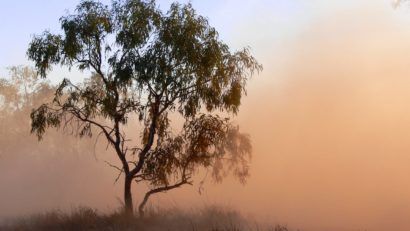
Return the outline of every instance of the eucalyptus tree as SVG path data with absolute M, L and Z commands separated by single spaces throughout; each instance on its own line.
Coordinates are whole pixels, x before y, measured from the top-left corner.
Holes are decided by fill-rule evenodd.
M 239 132 L 238 127 L 233 125 L 228 117 L 216 116 L 216 111 L 232 117 L 237 114 L 249 78 L 263 68 L 246 48 L 234 52 L 219 38 L 218 33 L 203 16 L 198 15 L 190 4 L 173 3 L 167 12 L 162 12 L 154 1 L 134 0 L 115 0 L 109 6 L 93 0 L 85 0 L 78 5 L 74 13 L 60 18 L 62 34 L 53 34 L 47 31 L 33 38 L 26 53 L 34 63 L 39 75 L 45 78 L 53 66 L 58 64 L 71 68 L 92 72 L 92 77 L 77 85 L 68 79 L 63 80 L 56 91 L 54 100 L 32 111 L 32 131 L 41 139 L 48 127 L 75 127 L 76 134 L 81 137 L 99 134 L 107 140 L 121 164 L 117 169 L 124 175 L 124 202 L 126 214 L 133 214 L 132 182 L 146 182 L 151 186 L 139 207 L 142 214 L 146 202 L 152 194 L 173 189 L 192 182 L 194 174 L 201 168 L 211 170 L 214 179 L 219 181 L 231 171 L 243 182 L 248 175 L 248 166 L 251 144 L 248 136 Z M 180 131 L 174 128 L 171 118 L 181 117 L 184 122 Z M 125 128 L 137 130 L 141 135 L 139 141 L 125 132 Z

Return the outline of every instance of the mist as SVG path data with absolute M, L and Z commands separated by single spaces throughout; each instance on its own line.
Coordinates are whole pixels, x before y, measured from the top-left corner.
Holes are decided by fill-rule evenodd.
M 234 204 L 257 211 L 258 216 L 269 216 L 271 220 L 284 222 L 303 230 L 408 230 L 410 226 L 408 215 L 410 211 L 409 188 L 409 126 L 410 122 L 409 67 L 410 50 L 408 21 L 401 12 L 394 11 L 381 1 L 362 1 L 360 6 L 354 7 L 348 11 L 340 10 L 316 18 L 293 39 L 282 43 L 279 54 L 272 51 L 270 62 L 265 61 L 266 71 L 260 79 L 256 80 L 242 109 L 240 120 L 242 128 L 247 129 L 253 138 L 255 150 L 251 181 L 238 196 Z M 262 78 L 263 84 L 257 83 Z
M 267 48 L 261 52 L 265 69 L 262 75 L 253 79 L 238 119 L 241 128 L 250 133 L 253 140 L 254 156 L 251 168 L 251 178 L 245 187 L 235 184 L 208 187 L 208 197 L 239 208 L 245 213 L 252 213 L 258 218 L 287 224 L 291 227 L 306 230 L 409 230 L 410 197 L 409 168 L 410 159 L 409 126 L 410 122 L 409 65 L 410 52 L 409 13 L 407 9 L 394 10 L 388 1 L 360 1 L 356 6 L 318 13 L 315 18 L 303 25 L 297 33 L 284 39 L 261 38 L 252 47 L 257 51 Z
M 206 183 L 203 188 L 198 184 L 153 197 L 152 205 L 190 209 L 209 204 L 231 207 L 236 209 L 257 222 L 280 223 L 296 229 L 307 231 L 339 231 L 362 230 L 383 231 L 387 230 L 404 231 L 410 230 L 410 153 L 410 26 L 410 10 L 392 8 L 389 1 L 365 1 L 350 1 L 333 8 L 329 8 L 330 3 L 312 1 L 309 6 L 312 11 L 305 21 L 294 27 L 274 27 L 281 23 L 269 15 L 269 9 L 261 9 L 265 20 L 256 19 L 257 13 L 249 15 L 244 19 L 252 19 L 225 37 L 235 45 L 242 46 L 243 41 L 254 41 L 249 44 L 264 66 L 264 71 L 251 80 L 239 114 L 235 119 L 240 128 L 251 135 L 254 150 L 251 166 L 251 176 L 245 186 L 230 178 L 220 184 Z M 105 164 L 105 160 L 115 162 L 115 158 L 103 142 L 98 142 L 94 148 L 95 139 L 79 139 L 56 131 L 46 136 L 45 140 L 39 143 L 35 136 L 29 134 L 29 110 L 24 124 L 19 118 L 1 126 L 28 131 L 18 140 L 13 140 L 15 149 L 0 152 L 0 217 L 5 218 L 58 208 L 63 209 L 84 205 L 106 211 L 120 208 L 122 183 L 113 184 L 118 172 Z M 146 187 L 134 186 L 133 194 L 138 203 Z M 10 145 L 4 131 L 0 140 Z M 273 25 L 265 29 L 266 37 L 261 31 L 263 26 Z M 283 37 L 272 36 L 283 32 Z M 200 174 L 199 179 L 206 176 L 205 172 Z

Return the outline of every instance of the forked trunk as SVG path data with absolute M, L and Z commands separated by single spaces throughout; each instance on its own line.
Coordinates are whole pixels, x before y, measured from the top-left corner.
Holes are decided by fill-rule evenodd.
M 124 192 L 124 210 L 126 215 L 128 215 L 132 216 L 134 211 L 133 210 L 133 204 L 132 195 L 131 191 L 132 177 L 127 176 L 125 177 Z

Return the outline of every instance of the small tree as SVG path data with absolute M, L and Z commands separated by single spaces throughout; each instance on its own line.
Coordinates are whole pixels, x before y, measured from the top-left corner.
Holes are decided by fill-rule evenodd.
M 217 111 L 235 115 L 238 111 L 248 78 L 262 68 L 246 49 L 232 53 L 227 45 L 220 40 L 216 31 L 204 17 L 198 15 L 190 4 L 184 5 L 174 3 L 166 13 L 160 11 L 154 1 L 134 0 L 116 0 L 108 7 L 97 1 L 85 0 L 78 5 L 74 14 L 65 16 L 60 19 L 63 31 L 63 35 L 55 35 L 47 31 L 33 39 L 28 50 L 28 57 L 34 62 L 40 76 L 46 77 L 48 70 L 55 64 L 93 71 L 93 77 L 76 86 L 68 79 L 63 80 L 56 92 L 53 102 L 43 105 L 32 112 L 32 130 L 40 139 L 48 127 L 75 126 L 77 133 L 80 137 L 93 135 L 93 132 L 99 130 L 113 148 L 122 166 L 116 168 L 124 174 L 124 197 L 125 211 L 129 214 L 134 213 L 131 191 L 132 182 L 148 182 L 152 188 L 145 196 L 139 208 L 142 215 L 144 206 L 152 194 L 173 189 L 183 185 L 192 183 L 192 177 L 198 168 L 203 167 L 212 169 L 213 176 L 218 182 L 231 169 L 243 182 L 248 174 L 247 162 L 251 151 L 251 145 L 248 137 L 229 122 L 231 121 L 209 113 Z M 141 128 L 141 145 L 128 138 L 123 127 L 132 127 L 134 123 L 129 122 L 135 118 L 142 124 L 133 129 Z M 185 121 L 180 133 L 175 133 L 171 126 L 171 118 L 178 115 Z

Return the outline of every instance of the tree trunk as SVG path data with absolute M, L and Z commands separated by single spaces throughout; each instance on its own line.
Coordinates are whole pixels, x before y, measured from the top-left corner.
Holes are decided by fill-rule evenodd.
M 124 210 L 126 215 L 130 215 L 132 216 L 134 211 L 133 210 L 133 203 L 131 189 L 132 181 L 132 177 L 126 175 L 125 177 L 124 192 Z

